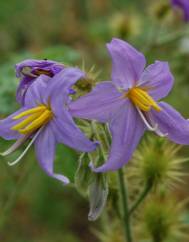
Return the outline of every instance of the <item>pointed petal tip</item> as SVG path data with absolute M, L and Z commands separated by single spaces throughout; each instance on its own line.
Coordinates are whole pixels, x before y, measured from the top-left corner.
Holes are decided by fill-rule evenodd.
M 1 152 L 0 155 L 1 156 L 5 157 L 6 156 L 6 152 Z
M 129 43 L 123 40 L 115 38 L 113 38 L 110 43 L 106 44 L 109 53 L 112 60 L 112 80 L 117 87 L 123 88 L 125 89 L 130 88 L 135 85 L 138 80 L 139 80 L 141 75 L 144 70 L 146 64 L 146 60 L 144 55 L 133 46 Z
M 112 172 L 117 170 L 120 168 L 112 169 L 108 168 L 106 165 L 103 165 L 101 166 L 95 168 L 94 166 L 92 170 L 93 171 L 97 173 L 99 173 Z
M 113 37 L 110 42 L 105 45 L 108 47 L 112 46 L 114 45 L 115 47 L 119 45 L 120 46 L 130 48 L 139 54 L 143 55 L 142 53 L 138 52 L 138 50 L 128 42 L 125 40 L 114 37 Z
M 54 173 L 53 171 L 49 172 L 44 171 L 49 175 L 49 176 L 53 178 L 58 180 L 58 181 L 62 183 L 62 185 L 68 185 L 70 182 L 69 178 L 68 178 L 65 176 L 61 174 Z
M 53 178 L 59 180 L 57 181 L 61 182 L 62 185 L 68 185 L 70 182 L 69 178 L 68 178 L 65 176 L 61 174 L 54 173 L 53 169 L 51 172 L 50 170 L 50 172 L 46 170 L 42 167 L 43 169 L 47 174 L 48 175 Z
M 160 102 L 159 104 L 162 108 L 162 112 L 157 113 L 157 112 L 152 111 L 152 113 L 154 121 L 158 123 L 160 134 L 167 135 L 167 138 L 174 142 L 175 143 L 183 145 L 189 145 L 189 123 L 187 119 L 186 119 L 177 111 L 170 105 L 169 104 L 164 102 Z
M 153 98 L 155 100 L 159 100 L 167 96 L 168 94 L 171 90 L 173 86 L 174 82 L 174 77 L 172 73 L 168 62 L 156 60 L 153 64 L 149 65 L 143 72 L 139 82 L 138 84 L 149 89 L 148 92 Z
M 95 167 L 91 170 L 96 173 L 101 173 L 106 172 L 108 171 L 104 168 L 104 164 L 103 166 L 97 167 L 95 169 Z
M 67 185 L 71 182 L 70 181 L 69 179 L 65 177 L 63 181 L 62 179 L 61 181 L 63 185 Z
M 118 42 L 116 43 L 121 42 L 119 43 L 123 42 L 126 42 L 127 44 L 127 42 L 118 38 L 114 37 L 113 37 L 110 42 L 109 42 L 105 45 L 108 45 Z
M 94 141 L 88 141 L 92 144 L 87 148 L 89 149 L 86 149 L 86 152 L 90 152 L 95 150 L 100 144 L 100 143 L 101 142 L 97 141 L 92 142 Z
M 95 148 L 97 148 L 100 144 L 100 142 L 98 141 L 94 141 Z
M 118 44 L 123 43 L 125 43 L 123 42 L 128 43 L 120 39 L 116 38 L 112 38 L 110 42 L 106 43 L 106 46 L 109 50 L 109 46 L 110 47 L 115 44 Z
M 95 150 L 97 148 L 99 148 L 97 147 L 101 144 L 100 143 L 99 141 L 94 141 L 93 144 L 93 149 L 91 150 Z
M 89 168 L 94 172 L 102 172 L 100 171 L 98 170 L 100 169 L 101 171 L 101 169 L 104 165 L 97 167 L 95 167 L 92 161 L 89 163 Z
M 108 172 L 112 172 L 117 170 L 121 168 L 119 165 L 116 167 L 110 167 L 106 164 L 100 165 L 102 166 L 95 167 L 93 163 L 91 161 L 89 165 L 89 166 L 92 171 L 98 173 Z

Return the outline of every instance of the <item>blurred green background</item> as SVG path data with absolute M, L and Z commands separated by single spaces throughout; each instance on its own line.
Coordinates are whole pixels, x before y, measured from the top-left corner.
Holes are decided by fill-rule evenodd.
M 189 70 L 188 66 L 189 60 L 189 26 L 182 23 L 179 18 L 171 9 L 166 8 L 169 1 L 139 0 L 26 0 L 0 0 L 0 113 L 1 119 L 13 111 L 18 107 L 15 101 L 15 92 L 18 81 L 15 77 L 14 64 L 28 58 L 51 59 L 82 67 L 83 62 L 87 71 L 95 64 L 95 71 L 100 71 L 99 79 L 105 80 L 110 78 L 111 64 L 105 45 L 113 37 L 120 37 L 130 42 L 146 54 L 149 64 L 157 59 L 169 61 L 171 68 L 176 80 L 174 88 L 167 100 L 189 118 Z M 98 222 L 93 224 L 87 220 L 88 208 L 88 202 L 72 187 L 64 187 L 58 182 L 46 176 L 39 167 L 31 150 L 21 163 L 15 167 L 8 167 L 6 162 L 19 154 L 1 160 L 0 165 L 0 241 L 7 242 L 89 242 L 98 241 L 90 227 L 99 226 Z M 64 172 L 73 182 L 77 164 L 78 154 L 67 147 L 60 145 L 57 149 L 56 168 Z M 185 177 L 185 188 L 177 190 L 176 194 L 185 199 L 188 195 L 189 177 Z M 0 151 L 4 150 L 11 143 L 0 140 Z M 185 156 L 189 155 L 189 151 L 184 147 L 181 152 Z

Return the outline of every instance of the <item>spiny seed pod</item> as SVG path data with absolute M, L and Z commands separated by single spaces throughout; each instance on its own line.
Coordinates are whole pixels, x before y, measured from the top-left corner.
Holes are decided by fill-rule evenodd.
M 92 88 L 92 82 L 93 80 L 88 77 L 84 78 L 83 78 L 78 81 L 76 85 L 77 88 L 83 91 L 85 91 L 90 92 Z
M 73 88 L 75 91 L 75 96 L 74 94 L 73 99 L 77 99 L 77 98 L 90 92 L 95 85 L 97 81 L 97 77 L 99 76 L 99 71 L 95 71 L 95 67 L 93 66 L 88 70 L 90 71 L 86 71 L 85 64 L 83 64 L 82 69 L 86 74 L 82 79 L 78 80 L 76 84 L 75 84 Z
M 161 185 L 165 185 L 171 187 L 175 186 L 178 182 L 182 182 L 182 178 L 184 174 L 182 167 L 184 161 L 185 163 L 188 159 L 180 157 L 179 158 L 177 154 L 181 147 L 177 145 L 171 143 L 161 138 L 155 137 L 157 138 L 147 138 L 135 153 L 134 155 L 132 164 L 130 168 L 130 174 L 141 183 L 148 185 L 154 186 Z
M 155 195 L 150 198 L 144 207 L 142 213 L 141 220 L 143 221 L 138 228 L 141 232 L 140 236 L 149 238 L 150 235 L 151 241 L 155 242 L 176 241 L 183 241 L 184 237 L 186 239 L 188 226 L 183 220 L 184 210 L 184 203 L 179 203 L 174 197 L 169 194 L 165 196 L 159 196 Z
M 101 231 L 93 231 L 95 235 L 99 240 L 101 242 L 123 242 L 124 240 L 124 231 L 123 233 L 122 229 L 120 225 L 120 222 L 116 220 L 110 220 L 106 221 L 103 222 L 107 222 L 102 225 L 104 225 L 102 233 Z
M 164 0 L 162 1 L 158 1 L 153 4 L 151 8 L 151 11 L 156 18 L 160 20 L 165 18 L 168 14 L 171 8 L 170 3 L 168 1 L 164 1 Z
M 112 34 L 113 35 L 124 39 L 137 34 L 140 30 L 140 26 L 139 22 L 140 22 L 137 17 L 138 16 L 130 15 L 129 14 L 124 12 L 122 13 L 119 12 L 112 16 L 112 17 L 110 20 L 110 27 Z

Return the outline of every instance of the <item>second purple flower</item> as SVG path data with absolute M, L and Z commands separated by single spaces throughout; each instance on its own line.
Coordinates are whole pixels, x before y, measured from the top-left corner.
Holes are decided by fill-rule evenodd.
M 95 119 L 101 122 L 108 122 L 112 137 L 112 141 L 110 153 L 108 159 L 104 165 L 93 169 L 97 172 L 104 172 L 121 168 L 131 157 L 145 131 L 148 130 L 155 132 L 158 136 L 165 136 L 174 142 L 180 144 L 189 144 L 189 121 L 185 119 L 174 109 L 168 104 L 164 102 L 158 102 L 158 100 L 164 98 L 171 91 L 173 84 L 173 77 L 171 73 L 167 62 L 157 61 L 145 69 L 146 61 L 144 55 L 122 40 L 117 39 L 113 39 L 107 46 L 113 62 L 112 71 L 112 81 L 108 81 L 97 84 L 93 91 L 85 96 L 70 104 L 70 110 L 74 116 L 87 119 Z

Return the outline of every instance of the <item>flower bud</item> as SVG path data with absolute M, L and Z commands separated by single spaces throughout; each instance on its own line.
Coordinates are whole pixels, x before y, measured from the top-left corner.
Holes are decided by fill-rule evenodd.
M 90 92 L 95 85 L 97 81 L 98 80 L 96 80 L 99 74 L 99 72 L 94 70 L 94 66 L 89 69 L 91 70 L 87 71 L 84 69 L 86 69 L 84 63 L 82 69 L 86 74 L 85 77 L 77 81 L 77 82 L 73 87 L 76 92 L 76 95 L 73 96 L 74 99 L 78 99 L 77 98 Z
M 119 12 L 114 15 L 113 16 L 110 20 L 110 29 L 112 33 L 112 35 L 117 37 L 125 39 L 131 36 L 138 34 L 138 33 L 140 30 L 140 26 L 139 22 L 140 22 L 137 17 L 137 16 L 126 14 L 128 13 L 123 13 Z
M 170 3 L 166 1 L 158 1 L 154 3 L 151 8 L 151 11 L 156 18 L 160 20 L 164 19 L 168 14 L 171 8 Z

